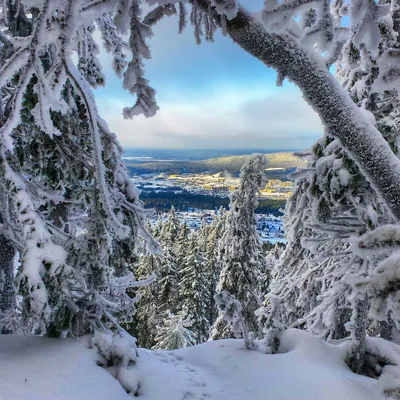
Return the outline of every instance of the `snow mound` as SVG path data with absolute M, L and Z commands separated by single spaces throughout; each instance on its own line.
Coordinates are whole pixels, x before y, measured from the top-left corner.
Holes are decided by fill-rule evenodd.
M 71 339 L 53 339 L 37 337 L 23 337 L 12 335 L 1 335 L 0 340 L 0 400 L 127 400 L 132 399 L 121 386 L 107 371 L 96 364 L 96 353 L 88 348 L 88 337 L 81 340 Z
M 382 390 L 379 381 L 353 374 L 342 360 L 347 347 L 329 345 L 305 332 L 291 329 L 283 332 L 281 346 L 285 353 L 273 355 L 245 349 L 243 340 L 221 340 L 175 351 L 163 351 L 139 350 L 138 362 L 124 369 L 122 380 L 137 386 L 136 397 L 151 400 L 304 400 L 383 400 Z M 7 336 L 0 336 L 0 399 L 13 400 L 125 400 L 132 399 L 117 381 L 104 369 L 96 365 L 95 352 L 87 347 L 88 341 L 47 339 L 35 337 Z

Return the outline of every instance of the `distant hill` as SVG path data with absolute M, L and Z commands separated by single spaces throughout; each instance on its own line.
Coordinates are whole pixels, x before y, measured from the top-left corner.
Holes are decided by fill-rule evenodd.
M 128 168 L 131 174 L 139 174 L 156 172 L 175 173 L 181 173 L 185 172 L 192 173 L 196 173 L 207 172 L 214 173 L 226 171 L 234 175 L 238 174 L 248 155 L 246 156 L 235 156 L 215 158 L 199 161 L 168 161 L 146 162 L 137 163 L 133 160 L 125 160 Z M 265 154 L 269 161 L 268 168 L 289 169 L 294 169 L 305 163 L 303 159 L 296 156 L 291 151 Z
M 229 172 L 239 172 L 245 161 L 248 155 L 243 156 L 238 156 L 224 157 L 194 162 L 197 164 L 207 169 L 220 170 L 226 170 Z M 292 152 L 281 152 L 275 153 L 265 154 L 269 162 L 268 168 L 276 168 L 289 169 L 296 168 L 301 165 L 303 161 L 299 158 L 295 156 Z

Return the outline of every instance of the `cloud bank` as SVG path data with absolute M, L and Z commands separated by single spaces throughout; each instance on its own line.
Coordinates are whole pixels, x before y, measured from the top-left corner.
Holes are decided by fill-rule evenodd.
M 106 87 L 96 91 L 96 98 L 101 115 L 117 135 L 122 145 L 126 147 L 151 148 L 190 148 L 215 149 L 228 148 L 299 149 L 309 147 L 322 134 L 323 130 L 318 116 L 303 100 L 300 93 L 293 85 L 285 83 L 284 88 L 275 87 L 276 74 L 230 41 L 218 34 L 214 43 L 207 43 L 197 46 L 194 41 L 192 28 L 188 26 L 184 34 L 178 36 L 176 18 L 165 18 L 155 28 L 155 35 L 151 42 L 152 59 L 146 62 L 147 77 L 156 90 L 160 109 L 158 116 L 148 119 L 142 116 L 129 120 L 123 120 L 122 115 L 123 106 L 131 105 L 135 99 L 123 90 L 121 83 L 114 75 L 109 67 L 110 57 L 102 51 L 101 59 L 108 82 Z M 253 5 L 253 0 L 246 1 Z

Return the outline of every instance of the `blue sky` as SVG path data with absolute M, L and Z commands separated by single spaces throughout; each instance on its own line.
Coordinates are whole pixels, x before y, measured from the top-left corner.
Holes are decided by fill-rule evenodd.
M 109 57 L 102 51 L 101 58 L 106 76 L 106 87 L 97 89 L 95 94 L 101 116 L 106 120 L 124 147 L 150 148 L 231 149 L 300 149 L 309 147 L 322 135 L 322 127 L 318 116 L 303 100 L 299 91 L 292 85 L 285 81 L 283 88 L 276 87 L 276 73 L 249 55 L 227 38 L 218 33 L 213 44 L 205 42 L 196 46 L 191 26 L 187 26 L 184 34 L 178 35 L 177 17 L 165 18 L 154 27 L 154 37 L 149 41 L 153 58 L 145 63 L 147 77 L 157 92 L 157 99 L 160 110 L 155 117 L 148 119 L 142 116 L 129 120 L 123 120 L 122 107 L 133 104 L 134 98 L 122 88 L 122 83 L 111 70 Z M 244 0 L 241 4 L 255 11 L 262 8 L 263 0 Z

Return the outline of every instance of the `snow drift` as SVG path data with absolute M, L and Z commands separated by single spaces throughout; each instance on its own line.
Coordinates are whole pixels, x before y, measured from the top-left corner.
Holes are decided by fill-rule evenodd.
M 339 400 L 379 400 L 384 398 L 382 382 L 390 386 L 397 375 L 390 370 L 377 380 L 353 374 L 343 361 L 346 350 L 346 345 L 335 346 L 327 344 L 305 332 L 291 329 L 284 332 L 281 347 L 286 353 L 274 355 L 246 350 L 242 340 L 221 340 L 175 351 L 153 351 L 140 349 L 136 364 L 120 370 L 118 377 L 125 387 L 135 389 L 134 395 L 148 400 L 198 400 L 202 399 L 229 400 Z M 96 364 L 96 352 L 88 347 L 88 340 L 56 339 L 2 335 L 0 341 L 0 399 L 13 400 L 125 400 L 132 398 L 111 374 Z

